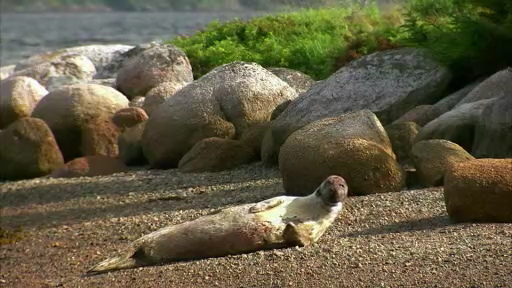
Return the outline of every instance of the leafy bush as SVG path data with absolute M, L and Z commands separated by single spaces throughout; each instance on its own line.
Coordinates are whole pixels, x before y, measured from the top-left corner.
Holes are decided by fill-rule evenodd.
M 374 4 L 363 9 L 354 6 L 350 8 L 336 8 L 313 10 L 302 10 L 298 12 L 267 16 L 246 21 L 237 20 L 225 23 L 214 22 L 210 24 L 203 30 L 191 36 L 178 37 L 171 42 L 184 50 L 191 62 L 196 79 L 217 66 L 234 61 L 256 62 L 265 67 L 287 67 L 304 72 L 316 79 L 323 79 L 327 77 L 348 61 L 361 55 L 384 49 L 393 48 L 392 42 L 397 30 L 397 23 L 384 20 Z
M 424 47 L 433 52 L 439 60 L 451 68 L 455 76 L 455 82 L 462 85 L 479 77 L 493 73 L 498 70 L 512 65 L 512 11 L 512 3 L 495 0 L 411 0 L 404 7 L 405 24 L 403 26 L 402 44 L 407 46 Z

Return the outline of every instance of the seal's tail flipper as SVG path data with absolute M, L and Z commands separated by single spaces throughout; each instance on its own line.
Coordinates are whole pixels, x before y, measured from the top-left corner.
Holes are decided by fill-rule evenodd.
M 128 269 L 143 266 L 135 259 L 130 256 L 126 256 L 122 257 L 117 257 L 108 259 L 101 262 L 90 269 L 86 273 L 86 275 L 92 275 L 104 273 L 117 270 Z

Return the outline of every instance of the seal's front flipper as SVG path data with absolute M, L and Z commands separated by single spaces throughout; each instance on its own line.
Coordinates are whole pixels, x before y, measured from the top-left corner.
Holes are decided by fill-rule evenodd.
M 309 236 L 309 232 L 308 231 L 304 231 L 303 232 L 304 228 L 295 224 L 291 222 L 287 223 L 283 232 L 283 237 L 285 241 L 286 244 L 290 246 L 306 246 L 312 244 L 312 242 Z
M 249 212 L 252 213 L 257 213 L 269 210 L 278 206 L 282 204 L 284 201 L 283 199 L 279 199 L 273 198 L 275 199 L 270 199 L 260 202 L 249 208 Z

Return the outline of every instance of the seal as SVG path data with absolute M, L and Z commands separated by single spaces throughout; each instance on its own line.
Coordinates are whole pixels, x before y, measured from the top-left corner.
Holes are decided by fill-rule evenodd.
M 342 203 L 347 196 L 348 187 L 344 179 L 339 176 L 333 175 L 326 178 L 312 194 L 303 197 L 279 196 L 258 203 L 246 204 L 225 209 L 213 214 L 201 217 L 195 220 L 166 227 L 146 235 L 133 242 L 132 246 L 121 256 L 105 260 L 96 265 L 86 272 L 86 276 L 110 271 L 162 264 L 179 261 L 199 259 L 246 253 L 263 250 L 296 246 L 306 246 L 317 242 L 327 229 L 334 221 L 342 209 Z

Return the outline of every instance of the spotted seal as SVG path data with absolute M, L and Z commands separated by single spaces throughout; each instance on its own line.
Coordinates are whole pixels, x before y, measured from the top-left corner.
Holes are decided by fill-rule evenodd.
M 332 175 L 325 179 L 321 184 L 312 194 L 303 197 L 283 196 L 275 197 L 258 203 L 247 204 L 225 209 L 215 214 L 204 216 L 192 221 L 166 227 L 142 237 L 135 241 L 130 249 L 120 257 L 111 258 L 99 263 L 89 270 L 86 274 L 97 274 L 111 271 L 172 262 L 183 260 L 189 260 L 238 254 L 270 249 L 297 246 L 306 246 L 316 242 L 333 222 L 342 210 L 342 202 L 347 196 L 348 188 L 344 179 L 340 176 Z

